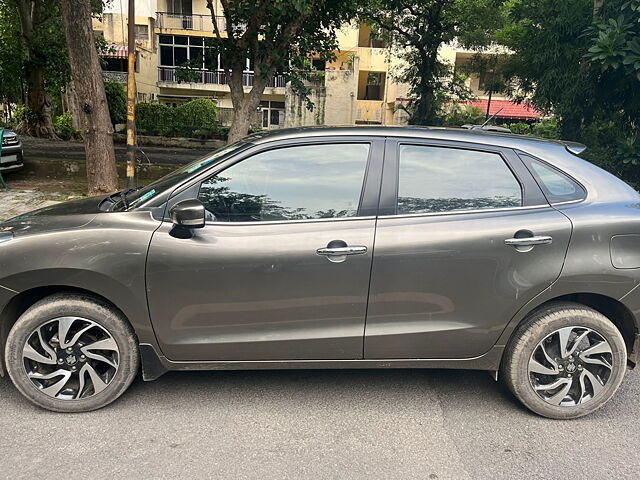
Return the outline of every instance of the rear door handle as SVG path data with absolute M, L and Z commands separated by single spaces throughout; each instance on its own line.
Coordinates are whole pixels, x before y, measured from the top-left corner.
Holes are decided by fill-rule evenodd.
M 529 246 L 551 244 L 552 242 L 552 236 L 531 236 L 533 237 L 513 238 L 505 239 L 505 244 L 509 245 L 518 246 Z
M 345 246 L 343 247 L 330 247 L 320 248 L 316 250 L 317 255 L 330 256 L 334 256 L 353 255 L 364 254 L 368 251 L 366 246 Z

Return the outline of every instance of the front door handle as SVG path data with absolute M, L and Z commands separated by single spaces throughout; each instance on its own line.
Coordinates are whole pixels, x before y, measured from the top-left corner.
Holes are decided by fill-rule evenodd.
M 519 246 L 529 246 L 551 244 L 552 242 L 552 236 L 530 236 L 532 237 L 513 238 L 505 239 L 504 243 L 508 245 Z
M 336 256 L 353 255 L 364 254 L 368 251 L 366 246 L 342 246 L 340 247 L 326 247 L 317 249 L 316 252 L 318 255 L 329 256 Z

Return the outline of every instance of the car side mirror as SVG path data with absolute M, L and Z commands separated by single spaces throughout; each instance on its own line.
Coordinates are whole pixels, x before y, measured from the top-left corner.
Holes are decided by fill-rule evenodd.
M 174 226 L 188 228 L 201 228 L 205 226 L 205 209 L 203 204 L 197 199 L 191 199 L 182 201 L 173 206 L 170 212 L 171 219 Z

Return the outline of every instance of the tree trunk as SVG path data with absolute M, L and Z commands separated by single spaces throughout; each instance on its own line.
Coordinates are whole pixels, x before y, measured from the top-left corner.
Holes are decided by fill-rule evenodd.
M 51 99 L 46 89 L 44 68 L 33 61 L 33 47 L 34 25 L 41 23 L 41 18 L 48 13 L 43 1 L 19 0 L 16 3 L 20 17 L 22 41 L 26 56 L 26 104 L 28 111 L 26 118 L 17 126 L 16 131 L 23 134 L 37 137 L 52 138 L 57 138 L 53 125 L 51 114 Z
M 261 101 L 262 95 L 267 85 L 273 77 L 273 73 L 268 74 L 267 78 L 263 78 L 257 66 L 254 75 L 254 84 L 249 92 L 244 92 L 242 77 L 243 77 L 241 65 L 236 65 L 231 76 L 230 86 L 232 103 L 234 108 L 234 114 L 228 137 L 228 142 L 231 143 L 235 142 L 247 135 L 251 125 L 251 121 L 255 114 Z
M 75 91 L 80 108 L 80 124 L 84 129 L 88 189 L 90 196 L 113 192 L 118 189 L 118 182 L 113 141 L 113 131 L 110 119 L 102 75 L 92 29 L 90 3 L 85 0 L 62 0 L 61 7 L 69 52 L 69 56 Z
M 68 110 L 72 117 L 72 123 L 74 128 L 81 131 L 84 130 L 84 126 L 80 123 L 82 119 L 82 113 L 79 104 L 78 97 L 75 90 L 73 79 L 72 78 L 68 85 L 67 85 L 65 93 L 67 102 L 67 106 Z

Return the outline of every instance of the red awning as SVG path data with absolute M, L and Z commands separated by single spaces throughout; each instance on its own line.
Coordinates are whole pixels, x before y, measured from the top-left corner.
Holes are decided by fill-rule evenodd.
M 502 111 L 495 118 L 516 119 L 539 119 L 543 114 L 531 106 L 525 103 L 518 104 L 516 103 L 504 100 L 492 100 L 490 107 L 489 115 L 492 115 L 499 111 L 502 107 Z M 469 101 L 468 103 L 486 112 L 488 100 L 484 99 L 479 99 L 481 100 Z
M 116 58 L 128 58 L 128 46 L 123 44 L 110 44 L 102 55 L 103 57 Z

